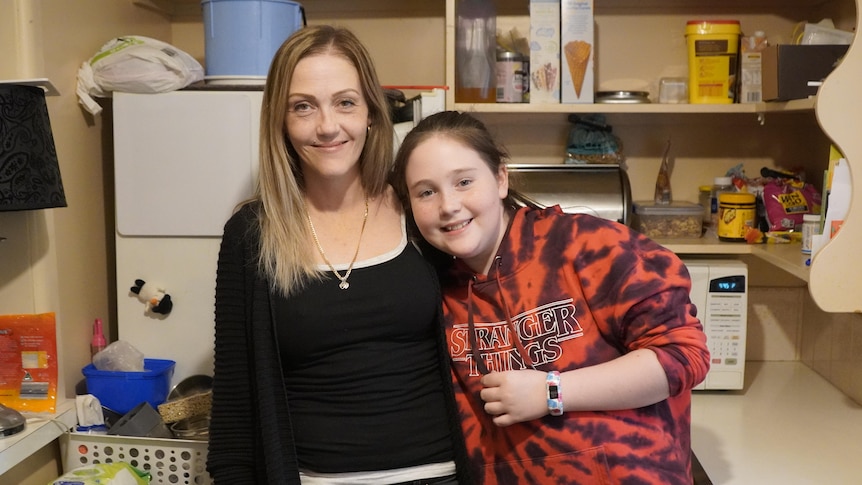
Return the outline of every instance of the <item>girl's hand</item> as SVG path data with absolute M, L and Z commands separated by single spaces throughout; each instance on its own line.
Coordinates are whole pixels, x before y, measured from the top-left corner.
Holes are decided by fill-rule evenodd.
M 493 416 L 493 422 L 498 426 L 503 427 L 540 418 L 548 414 L 546 381 L 547 373 L 530 369 L 499 372 L 493 372 L 482 377 L 481 382 L 484 387 L 479 395 L 485 403 L 484 408 L 487 413 Z

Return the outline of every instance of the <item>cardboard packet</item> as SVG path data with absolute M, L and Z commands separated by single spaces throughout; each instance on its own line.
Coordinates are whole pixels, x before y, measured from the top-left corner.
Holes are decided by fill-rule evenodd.
M 560 69 L 560 0 L 530 0 L 530 104 L 560 104 L 560 82 L 561 78 Z
M 594 4 L 593 0 L 561 0 L 561 70 L 562 74 L 561 99 L 562 103 L 594 103 Z
M 4 315 L 0 316 L 0 403 L 19 411 L 55 413 L 56 407 L 58 372 L 56 342 L 56 326 L 54 313 L 38 314 Z

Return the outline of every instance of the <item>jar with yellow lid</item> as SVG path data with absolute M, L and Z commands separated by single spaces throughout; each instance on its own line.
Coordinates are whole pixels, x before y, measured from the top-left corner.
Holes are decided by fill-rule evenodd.
M 756 228 L 756 202 L 754 194 L 741 192 L 726 192 L 719 194 L 718 221 L 717 233 L 719 240 L 733 242 L 744 242 L 747 228 Z

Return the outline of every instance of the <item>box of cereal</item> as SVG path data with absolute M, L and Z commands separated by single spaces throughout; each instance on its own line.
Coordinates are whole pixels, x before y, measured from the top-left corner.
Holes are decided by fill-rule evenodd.
M 561 5 L 560 0 L 530 0 L 530 104 L 539 104 L 560 103 L 560 19 Z
M 563 103 L 594 103 L 594 0 L 561 0 L 561 61 L 562 67 L 561 99 Z

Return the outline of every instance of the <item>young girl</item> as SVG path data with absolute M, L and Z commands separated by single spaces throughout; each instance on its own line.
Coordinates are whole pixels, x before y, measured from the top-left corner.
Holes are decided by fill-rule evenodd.
M 498 147 L 482 123 L 467 114 L 446 111 L 427 118 L 407 135 L 397 155 L 392 182 L 403 204 L 411 209 L 413 228 L 427 257 L 436 261 L 443 286 L 447 344 L 452 358 L 458 405 L 474 475 L 484 484 L 614 483 L 690 484 L 690 389 L 704 379 L 709 367 L 709 355 L 702 329 L 689 298 L 690 280 L 684 264 L 670 251 L 621 224 L 584 214 L 564 214 L 559 207 L 540 209 L 509 187 L 504 151 Z M 433 258 L 436 249 L 449 257 Z

